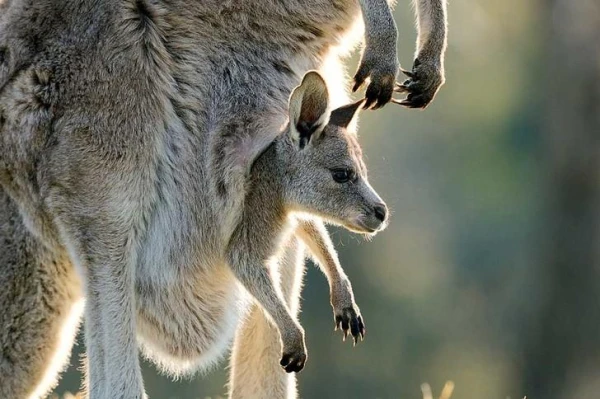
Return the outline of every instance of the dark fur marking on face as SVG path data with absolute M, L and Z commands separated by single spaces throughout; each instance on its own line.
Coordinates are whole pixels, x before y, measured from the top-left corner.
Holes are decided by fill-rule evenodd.
M 288 75 L 294 75 L 293 71 L 287 62 L 282 60 L 278 60 L 272 62 L 273 67 L 279 72 Z
M 304 34 L 297 36 L 297 40 L 301 43 L 306 43 L 313 40 L 313 38 L 308 36 Z
M 303 31 L 297 35 L 297 41 L 300 43 L 304 43 L 311 42 L 324 36 L 323 30 L 311 24 L 307 23 L 300 24 L 300 29 Z
M 324 36 L 324 34 L 323 30 L 316 26 L 312 24 L 308 23 L 301 23 L 300 26 L 301 29 L 308 32 L 315 38 L 319 38 Z
M 4 64 L 7 59 L 8 59 L 8 49 L 5 47 L 0 47 L 0 65 Z

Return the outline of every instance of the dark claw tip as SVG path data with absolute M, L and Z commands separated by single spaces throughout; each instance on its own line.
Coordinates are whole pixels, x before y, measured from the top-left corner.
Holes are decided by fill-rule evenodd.
M 290 362 L 292 356 L 289 354 L 284 354 L 281 359 L 280 361 L 280 365 L 284 367 L 285 367 L 289 366 Z
M 411 78 L 414 78 L 414 76 L 413 72 L 403 69 L 401 69 L 401 72 L 407 76 Z
M 360 77 L 358 73 L 354 78 L 354 82 L 355 82 L 353 86 L 352 91 L 353 92 L 357 91 L 363 84 L 365 81 L 365 77 L 361 76 Z
M 373 99 L 367 99 L 363 107 L 363 109 L 370 109 L 371 107 L 375 102 L 375 100 Z
M 394 88 L 394 92 L 401 93 L 405 93 L 409 91 L 408 87 L 404 85 L 398 85 Z

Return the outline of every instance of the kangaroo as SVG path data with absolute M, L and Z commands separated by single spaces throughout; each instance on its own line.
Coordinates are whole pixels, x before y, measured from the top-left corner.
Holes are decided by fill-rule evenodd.
M 134 333 L 141 342 L 145 355 L 170 372 L 179 373 L 207 365 L 219 358 L 235 330 L 247 299 L 237 281 L 251 294 L 273 321 L 279 332 L 283 350 L 279 364 L 288 372 L 302 370 L 307 357 L 303 330 L 289 309 L 280 285 L 287 285 L 288 297 L 295 278 L 277 280 L 276 275 L 295 271 L 281 269 L 276 263 L 294 235 L 304 242 L 330 281 L 336 326 L 351 334 L 355 343 L 365 332 L 364 322 L 355 303 L 350 283 L 342 269 L 321 220 L 339 224 L 355 232 L 373 234 L 385 227 L 387 220 L 386 206 L 368 183 L 365 167 L 355 135 L 346 131 L 363 101 L 329 111 L 329 97 L 325 81 L 317 72 L 309 72 L 291 95 L 289 103 L 289 122 L 283 130 L 252 162 L 239 209 L 228 209 L 236 213 L 236 223 L 205 226 L 204 238 L 196 249 L 201 255 L 194 265 L 183 264 L 180 270 L 165 270 L 162 264 L 138 264 L 134 279 L 135 302 L 129 315 L 114 312 L 109 326 L 103 327 L 103 308 L 98 309 L 100 320 L 88 319 L 100 327 L 118 331 L 127 329 L 119 318 L 135 319 Z M 24 274 L 56 275 L 38 283 L 34 278 L 22 285 L 44 290 L 38 304 L 34 303 L 38 295 L 27 293 L 33 300 L 33 315 L 40 316 L 38 306 L 51 314 L 52 305 L 78 298 L 78 285 L 60 247 L 45 249 L 23 227 L 14 204 L 4 194 L 4 232 L 10 235 L 10 241 L 19 239 L 26 244 L 21 248 L 4 247 L 3 260 L 17 258 L 5 283 L 9 287 Z M 20 291 L 4 291 L 4 303 L 18 302 L 5 315 L 2 354 L 4 372 L 0 391 L 7 397 L 22 397 L 31 393 L 27 373 L 32 361 L 22 357 L 20 343 L 12 329 L 22 329 L 26 323 L 34 328 L 39 321 L 15 316 L 24 310 L 18 303 Z M 113 361 L 105 354 L 104 364 L 94 365 L 104 378 L 102 387 L 89 375 L 90 396 L 111 397 L 140 397 L 144 396 L 141 382 L 124 378 L 122 362 L 138 362 L 101 342 L 97 350 L 119 357 L 117 373 L 107 367 Z M 248 395 L 247 388 L 232 379 L 232 397 Z M 153 258 L 165 237 L 156 237 L 146 250 Z M 251 346 L 239 346 L 233 357 L 254 356 Z M 26 338 L 38 344 L 50 338 L 36 328 L 35 336 Z M 122 347 L 136 342 L 114 341 L 110 343 Z M 245 366 L 243 361 L 233 361 L 233 368 Z M 121 270 L 113 278 L 119 281 L 126 270 Z M 95 330 L 96 334 L 108 335 L 106 330 Z M 286 392 L 269 392 L 275 397 Z M 64 309 L 62 317 L 69 317 L 69 312 Z M 88 295 L 98 295 L 88 287 Z M 197 198 L 209 206 L 208 199 Z M 50 321 L 60 327 L 61 320 Z M 245 369 L 240 374 L 257 371 Z M 46 360 L 42 353 L 37 361 Z
M 273 328 L 267 319 L 280 322 L 285 315 L 275 302 L 265 304 L 244 284 L 266 276 L 236 276 L 234 267 L 224 267 L 238 259 L 223 258 L 237 230 L 245 216 L 250 170 L 288 122 L 288 96 L 307 69 L 327 70 L 331 109 L 347 102 L 340 59 L 363 15 L 366 43 L 355 80 L 355 90 L 370 79 L 363 107 L 376 108 L 392 101 L 392 92 L 407 93 L 402 106 L 425 107 L 443 82 L 443 54 L 445 46 L 445 1 L 417 0 L 420 29 L 415 64 L 402 84 L 394 83 L 398 64 L 395 48 L 396 29 L 388 3 L 376 0 L 255 1 L 129 0 L 4 0 L 0 2 L 0 178 L 2 209 L 3 306 L 7 309 L 3 319 L 0 392 L 3 397 L 41 396 L 51 387 L 66 358 L 85 299 L 86 387 L 90 398 L 141 397 L 144 391 L 138 361 L 138 339 L 145 354 L 172 373 L 191 371 L 219 357 L 235 332 L 230 390 L 233 397 L 295 397 L 295 379 L 269 367 L 281 354 L 280 342 L 298 341 L 300 329 Z M 318 218 L 289 231 L 280 244 L 279 267 L 269 267 L 277 298 L 285 300 L 289 319 L 297 313 L 304 244 L 311 249 L 332 248 Z M 321 233 L 321 243 L 303 244 L 304 226 Z M 302 365 L 298 342 L 292 352 L 283 350 L 298 366 L 283 365 L 292 370 Z M 358 316 L 340 322 L 361 333 Z

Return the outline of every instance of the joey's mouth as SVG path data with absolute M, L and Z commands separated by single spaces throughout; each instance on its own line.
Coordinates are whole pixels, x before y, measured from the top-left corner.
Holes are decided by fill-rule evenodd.
M 387 221 L 383 222 L 378 221 L 374 221 L 366 220 L 362 218 L 358 218 L 351 221 L 345 221 L 343 225 L 346 229 L 350 231 L 355 233 L 362 234 L 373 235 L 381 231 L 387 227 Z
M 353 224 L 345 223 L 344 226 L 346 229 L 354 233 L 363 234 L 373 234 L 377 232 L 377 230 L 366 226 L 360 226 L 356 224 Z

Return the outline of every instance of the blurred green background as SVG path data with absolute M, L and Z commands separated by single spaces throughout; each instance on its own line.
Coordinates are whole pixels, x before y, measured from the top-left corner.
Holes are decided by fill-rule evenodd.
M 326 280 L 313 266 L 308 267 L 300 322 L 306 329 L 310 362 L 298 379 L 302 398 L 420 398 L 420 383 L 429 382 L 438 393 L 447 379 L 455 382 L 454 398 L 570 398 L 600 398 L 600 3 L 596 0 L 502 0 L 451 0 L 448 7 L 450 27 L 446 64 L 447 82 L 426 112 L 407 110 L 393 104 L 380 111 L 363 113 L 359 131 L 373 185 L 393 210 L 390 227 L 369 243 L 338 229 L 331 232 L 367 324 L 367 339 L 354 349 L 334 331 Z M 145 387 L 151 398 L 201 398 L 225 395 L 226 363 L 212 373 L 175 383 L 144 364 Z M 399 49 L 403 67 L 411 66 L 416 33 L 408 0 L 400 0 L 395 12 L 400 34 Z M 77 391 L 80 380 L 78 354 L 56 392 Z M 351 73 L 356 66 L 355 58 L 348 63 Z M 74 353 L 82 352 L 81 336 Z

